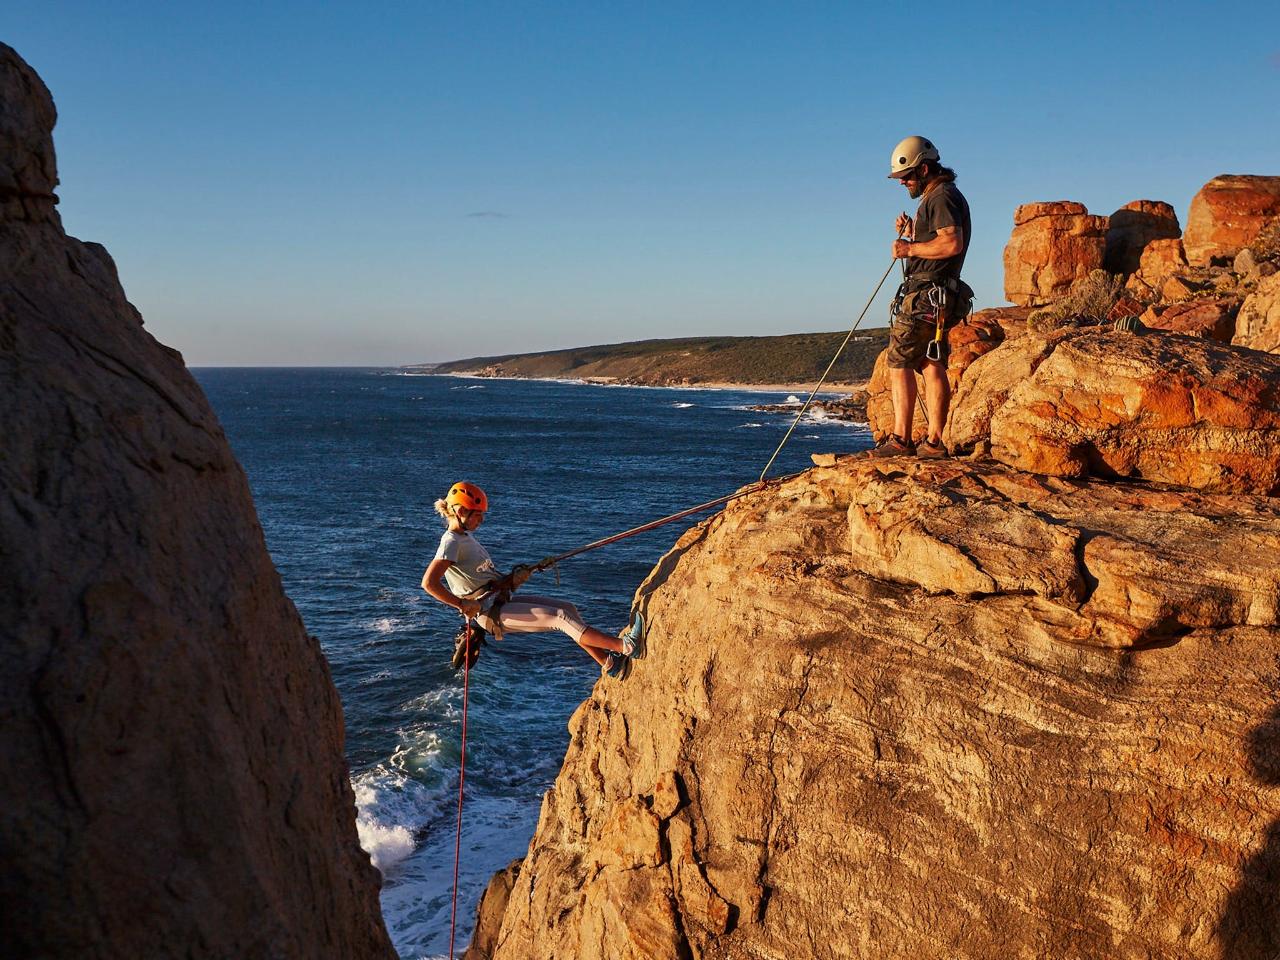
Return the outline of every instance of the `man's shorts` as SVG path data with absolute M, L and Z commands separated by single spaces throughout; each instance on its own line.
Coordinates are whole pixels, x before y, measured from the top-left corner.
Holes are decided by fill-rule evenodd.
M 926 361 L 926 352 L 930 342 L 936 337 L 936 323 L 933 313 L 905 312 L 896 316 L 892 324 L 887 360 L 889 368 L 920 370 Z M 944 368 L 949 359 L 949 344 L 945 331 L 940 346 L 942 363 Z M 955 322 L 947 322 L 944 329 L 949 329 Z

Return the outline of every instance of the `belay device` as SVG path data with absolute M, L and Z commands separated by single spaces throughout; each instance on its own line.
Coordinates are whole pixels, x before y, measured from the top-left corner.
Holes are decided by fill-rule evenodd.
M 474 666 L 480 654 L 480 649 L 485 643 L 485 632 L 474 620 L 466 620 L 456 636 L 451 665 L 455 671 L 463 667 L 464 662 L 468 670 Z

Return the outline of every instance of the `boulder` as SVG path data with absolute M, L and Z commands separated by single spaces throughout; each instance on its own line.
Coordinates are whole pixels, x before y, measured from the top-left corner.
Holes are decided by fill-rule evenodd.
M 1052 352 L 1039 362 L 1032 374 L 1011 390 L 989 419 L 992 456 L 1019 469 L 1056 476 L 1134 477 L 1205 490 L 1276 494 L 1280 487 L 1280 358 L 1202 339 L 1170 335 L 1135 336 L 1093 329 L 1073 332 L 1054 342 Z
M 1274 353 L 1280 352 L 1280 272 L 1262 278 L 1252 293 L 1244 300 L 1237 317 L 1232 343 L 1252 349 Z
M 1192 265 L 1206 265 L 1215 260 L 1230 260 L 1244 247 L 1252 243 L 1269 221 L 1280 216 L 1280 176 L 1221 175 L 1206 183 L 1192 200 L 1184 237 L 1186 256 Z
M 1148 286 L 1158 289 L 1164 280 L 1188 266 L 1183 247 L 1183 242 L 1179 239 L 1155 239 L 1146 244 L 1142 250 L 1139 263 L 1139 275 Z
M 1240 301 L 1232 298 L 1216 299 L 1198 299 L 1174 304 L 1148 307 L 1141 317 L 1142 323 L 1148 328 L 1209 339 L 1224 343 L 1230 343 L 1235 332 L 1237 312 L 1240 308 Z
M 658 957 L 874 957 L 883 960 L 1013 957 L 1265 957 L 1280 951 L 1280 892 L 1267 879 L 1280 873 L 1280 712 L 1275 703 L 1280 506 L 1275 499 L 1043 478 L 990 463 L 847 460 L 742 498 L 683 535 L 636 592 L 650 628 L 648 653 L 623 685 L 601 680 L 570 723 L 568 749 L 502 918 L 494 959 Z M 659 823 L 670 856 L 659 866 L 595 867 L 591 854 L 621 804 L 636 804 L 672 769 L 684 786 L 685 804 Z
M 1142 257 L 1148 245 L 1154 241 L 1180 238 L 1181 230 L 1176 214 L 1171 205 L 1162 201 L 1137 200 L 1123 206 L 1108 218 L 1103 268 L 1113 274 L 1133 274 L 1139 270 Z
M 1028 334 L 1007 342 L 973 363 L 953 395 L 948 421 L 944 430 L 944 444 L 955 453 L 964 453 L 990 442 L 991 417 L 1006 401 L 1011 393 L 1029 378 L 1062 338 L 1070 335 L 1070 331 L 1056 331 L 1047 336 Z
M 1066 295 L 1075 281 L 1087 277 L 1091 271 L 1102 268 L 1106 246 L 1107 218 L 1089 215 L 1083 204 L 1067 201 L 1021 205 L 1015 212 L 1015 227 L 1004 253 L 1005 280 L 1004 285 L 1006 299 L 1018 305 L 1040 305 Z
M 379 876 L 357 841 L 354 800 L 345 759 L 342 708 L 318 642 L 308 635 L 268 555 L 248 484 L 205 397 L 176 352 L 149 337 L 124 293 L 107 250 L 66 236 L 53 206 L 52 101 L 36 75 L 11 48 L 0 45 L 0 408 L 0 583 L 4 654 L 0 661 L 0 857 L 0 927 L 5 956 L 50 958 L 229 957 L 395 957 L 379 911 Z

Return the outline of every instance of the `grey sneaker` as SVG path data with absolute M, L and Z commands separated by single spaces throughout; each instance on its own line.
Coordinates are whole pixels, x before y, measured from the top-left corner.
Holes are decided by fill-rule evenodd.
M 645 652 L 645 625 L 643 616 L 638 610 L 635 615 L 635 620 L 627 634 L 622 637 L 623 647 L 623 654 L 630 659 L 643 659 Z
M 916 451 L 915 445 L 908 442 L 903 441 L 895 435 L 891 434 L 869 451 L 868 456 L 875 458 L 882 458 L 913 455 Z
M 601 669 L 602 675 L 619 680 L 625 680 L 629 675 L 631 667 L 631 659 L 624 655 L 619 653 L 609 653 L 605 663 Z

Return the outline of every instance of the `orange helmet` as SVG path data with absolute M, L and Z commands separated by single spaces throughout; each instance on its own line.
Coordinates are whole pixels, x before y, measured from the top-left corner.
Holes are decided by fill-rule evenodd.
M 485 512 L 488 506 L 486 494 L 477 486 L 464 480 L 454 484 L 450 489 L 446 498 L 446 503 L 450 508 L 461 507 L 467 510 Z

